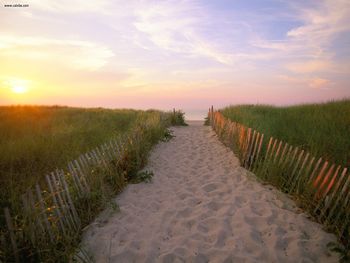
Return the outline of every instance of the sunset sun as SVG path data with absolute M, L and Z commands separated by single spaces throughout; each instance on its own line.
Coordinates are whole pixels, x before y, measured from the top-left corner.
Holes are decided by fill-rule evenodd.
M 22 85 L 22 86 L 17 85 L 15 86 L 14 86 L 11 88 L 12 92 L 19 94 L 22 94 L 27 92 L 28 91 L 27 87 L 26 87 Z

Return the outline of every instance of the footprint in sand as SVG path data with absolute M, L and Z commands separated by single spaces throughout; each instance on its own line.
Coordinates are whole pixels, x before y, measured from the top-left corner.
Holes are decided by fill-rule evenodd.
M 218 188 L 218 184 L 214 183 L 209 183 L 202 187 L 203 190 L 207 192 L 211 192 L 217 189 Z

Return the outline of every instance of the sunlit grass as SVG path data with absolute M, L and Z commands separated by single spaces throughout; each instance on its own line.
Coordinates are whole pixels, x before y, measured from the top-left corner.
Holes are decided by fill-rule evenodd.
M 62 167 L 66 165 L 68 161 L 78 157 L 82 153 L 103 143 L 113 136 L 127 132 L 136 120 L 141 111 L 127 110 L 87 109 L 52 106 L 54 107 L 26 106 L 12 106 L 6 107 L 2 106 L 0 110 L 0 199 L 3 205 L 14 199 L 16 199 L 19 191 L 24 191 L 27 187 L 31 186 L 36 182 L 44 178 L 45 174 Z

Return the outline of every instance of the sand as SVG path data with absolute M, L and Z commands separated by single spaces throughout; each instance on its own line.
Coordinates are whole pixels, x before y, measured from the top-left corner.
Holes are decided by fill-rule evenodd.
M 168 142 L 159 143 L 152 151 L 146 170 L 151 170 L 155 173 L 152 182 L 130 185 L 112 201 L 119 205 L 121 211 L 115 212 L 107 209 L 87 229 L 84 234 L 82 244 L 93 256 L 96 262 L 284 262 L 337 262 L 337 255 L 329 252 L 326 246 L 328 242 L 336 240 L 335 236 L 322 230 L 322 226 L 312 221 L 296 207 L 293 201 L 272 187 L 258 182 L 253 174 L 239 166 L 239 162 L 232 152 L 221 143 L 211 129 L 200 122 L 191 122 L 189 127 L 173 127 L 175 138 Z

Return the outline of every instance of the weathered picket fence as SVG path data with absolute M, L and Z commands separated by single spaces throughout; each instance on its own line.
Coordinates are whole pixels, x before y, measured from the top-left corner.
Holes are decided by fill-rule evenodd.
M 86 153 L 79 156 L 76 160 L 69 162 L 66 168 L 54 171 L 46 176 L 46 183 L 36 184 L 33 189 L 28 189 L 21 197 L 22 203 L 20 207 L 16 209 L 16 213 L 12 216 L 9 208 L 4 208 L 4 213 L 7 230 L 0 238 L 0 245 L 6 255 L 2 255 L 6 259 L 15 262 L 21 262 L 25 260 L 35 261 L 35 259 L 27 259 L 23 258 L 23 254 L 30 257 L 30 254 L 40 254 L 40 251 L 30 251 L 37 249 L 42 249 L 43 244 L 47 244 L 46 248 L 51 249 L 56 247 L 61 242 L 65 242 L 81 231 L 82 226 L 80 217 L 77 208 L 81 202 L 88 201 L 91 193 L 91 189 L 96 181 L 106 179 L 100 174 L 112 168 L 119 162 L 123 160 L 128 150 L 132 147 L 137 147 L 143 135 L 143 131 L 151 128 L 155 125 L 159 125 L 160 119 L 154 119 L 140 125 L 139 129 L 135 129 L 132 133 L 127 136 L 119 136 L 96 148 Z M 122 187 L 125 181 L 124 174 L 113 174 L 114 183 L 118 184 Z
M 208 117 L 210 124 L 219 137 L 225 144 L 233 149 L 239 157 L 242 166 L 256 174 L 259 177 L 278 187 L 285 192 L 298 198 L 302 207 L 312 214 L 315 219 L 323 224 L 330 230 L 336 233 L 341 241 L 349 244 L 350 232 L 350 178 L 348 169 L 332 163 L 330 163 L 322 158 L 317 158 L 301 148 L 290 145 L 288 143 L 273 137 L 267 138 L 260 132 L 224 117 L 220 111 L 214 111 L 212 106 L 209 110 Z

